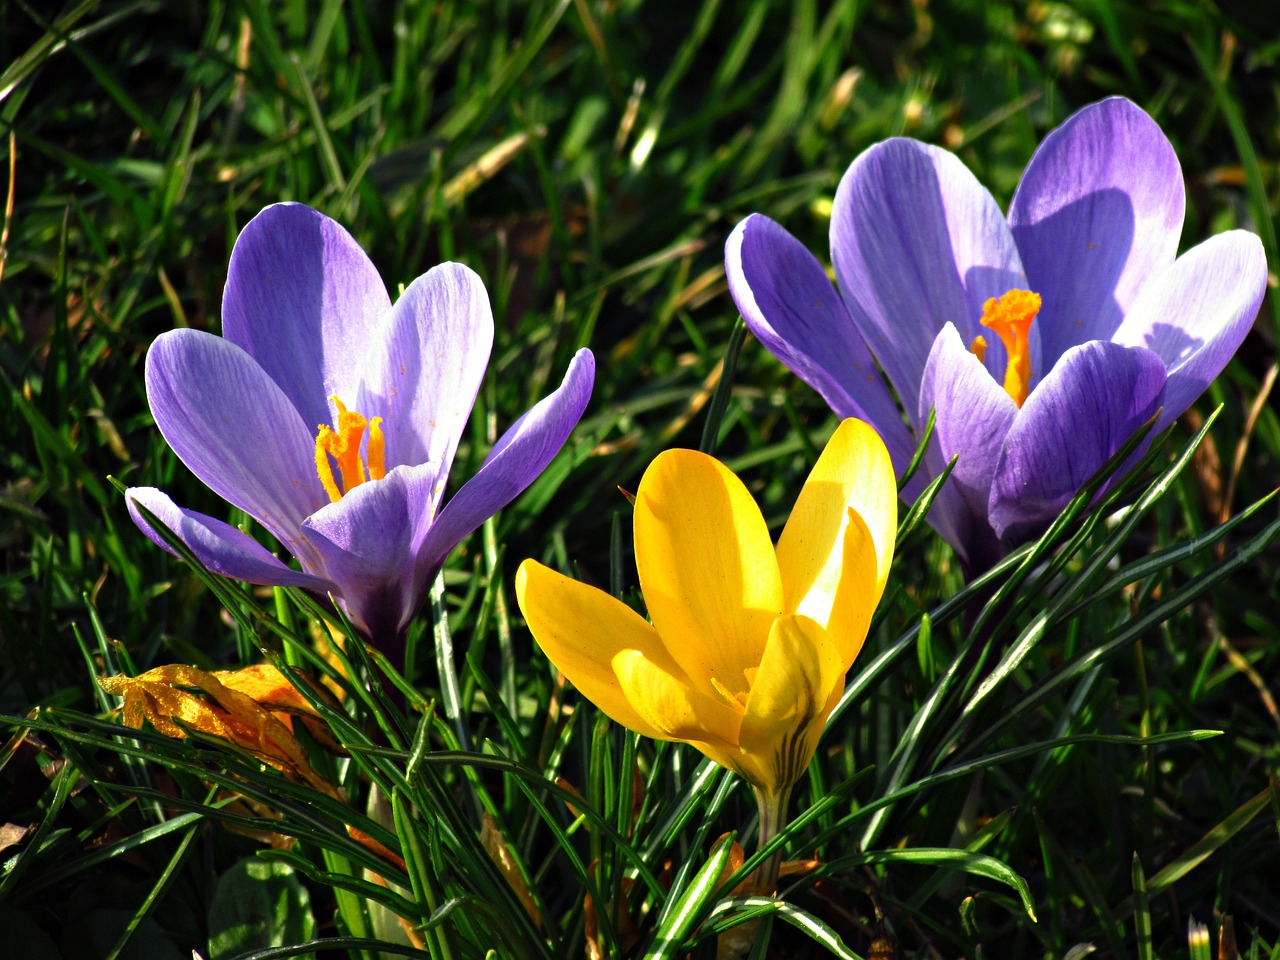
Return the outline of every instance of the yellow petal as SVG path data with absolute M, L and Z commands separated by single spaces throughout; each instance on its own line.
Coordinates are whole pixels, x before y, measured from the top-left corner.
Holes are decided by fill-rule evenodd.
M 782 590 L 774 548 L 760 511 L 741 481 L 726 467 L 710 456 L 689 450 L 669 450 L 658 455 L 646 471 L 638 489 L 635 512 L 635 550 L 641 586 L 651 619 L 670 652 L 701 692 L 710 695 L 712 677 L 735 694 L 748 690 L 747 671 L 758 664 L 773 620 L 782 611 Z
M 857 513 L 871 539 L 873 567 L 860 577 L 868 610 L 873 610 L 883 591 L 892 557 L 897 525 L 897 495 L 892 463 L 882 440 L 868 424 L 847 418 L 837 428 L 807 479 L 778 543 L 777 556 L 785 593 L 785 610 L 807 616 L 827 627 L 841 582 L 845 555 L 845 531 L 849 522 L 849 507 Z
M 612 660 L 612 668 L 628 701 L 657 734 L 649 734 L 657 739 L 676 740 L 698 744 L 709 743 L 729 747 L 737 743 L 741 714 L 726 701 L 706 696 L 695 690 L 681 672 L 675 673 L 648 659 L 642 652 L 633 649 L 620 651 Z
M 806 769 L 828 716 L 844 683 L 844 671 L 838 651 L 819 624 L 804 616 L 783 615 L 776 619 L 745 709 L 738 745 L 751 783 L 767 793 L 776 793 L 794 783 Z
M 518 569 L 515 586 L 518 604 L 534 638 L 550 660 L 582 694 L 615 721 L 643 735 L 661 739 L 669 739 L 642 717 L 626 698 L 611 665 L 615 657 L 624 650 L 636 650 L 655 663 L 678 673 L 679 668 L 665 651 L 654 627 L 624 604 L 604 592 L 564 576 L 529 558 Z
M 843 561 L 826 631 L 829 639 L 839 653 L 843 670 L 847 671 L 862 648 L 883 584 L 877 584 L 877 558 L 871 534 L 861 517 L 850 507 L 844 537 Z

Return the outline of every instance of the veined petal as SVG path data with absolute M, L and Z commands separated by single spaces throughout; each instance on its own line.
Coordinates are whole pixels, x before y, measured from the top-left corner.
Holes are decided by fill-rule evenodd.
M 1012 547 L 1038 534 L 1057 516 L 1083 485 L 1161 405 L 1166 371 L 1160 358 L 1145 348 L 1095 341 L 1071 348 L 1028 399 L 1006 435 L 991 491 L 990 514 L 992 525 L 1006 544 Z
M 1144 287 L 1114 337 L 1115 342 L 1149 348 L 1164 361 L 1167 371 L 1163 413 L 1157 431 L 1170 423 L 1193 403 L 1227 364 L 1251 328 L 1260 307 L 1268 279 L 1265 253 L 1258 237 L 1241 229 L 1214 236 L 1184 254 Z
M 947 321 L 954 324 L 967 344 L 984 331 L 979 322 L 984 301 L 1027 283 L 1013 238 L 998 205 L 959 159 L 947 151 L 909 139 L 891 139 L 865 150 L 848 169 L 837 190 L 831 228 L 832 255 L 842 295 L 869 348 L 883 367 L 909 415 L 918 409 L 920 381 L 931 344 Z M 1001 343 L 991 343 L 986 356 L 987 368 L 1003 377 L 1008 358 Z M 1033 371 L 1038 367 L 1038 342 L 1033 325 L 1031 346 Z
M 930 474 L 938 475 L 955 455 L 958 461 L 933 507 L 933 512 L 946 511 L 957 538 L 946 538 L 968 566 L 982 569 L 999 558 L 1000 548 L 987 516 L 992 483 L 1007 433 L 1019 411 L 1017 404 L 965 346 L 954 328 L 947 326 L 935 341 L 923 378 L 919 416 L 925 419 L 931 406 L 936 412 L 934 437 L 926 454 L 926 466 Z
M 783 615 L 774 622 L 746 706 L 739 736 L 739 747 L 754 784 L 767 792 L 777 792 L 798 780 L 811 759 L 832 704 L 832 692 L 842 687 L 845 671 L 839 653 L 818 624 L 806 617 Z
M 870 566 L 850 572 L 859 581 L 861 589 L 858 601 L 872 611 L 879 601 L 891 564 L 897 525 L 897 495 L 893 467 L 884 443 L 869 424 L 848 418 L 838 426 L 806 480 L 776 547 L 787 612 L 804 614 L 826 628 L 845 572 L 845 534 L 852 508 L 871 540 Z
M 612 659 L 612 668 L 626 700 L 656 733 L 655 738 L 709 746 L 723 750 L 736 745 L 741 715 L 726 702 L 701 693 L 691 685 L 688 678 L 664 649 L 662 662 L 656 662 L 639 650 L 632 648 L 619 651 Z
M 780 225 L 759 214 L 753 214 L 736 226 L 726 243 L 725 262 L 730 291 L 750 331 L 794 373 L 816 390 L 840 418 L 855 417 L 870 421 L 882 435 L 899 471 L 906 470 L 915 446 L 894 401 L 850 314 L 817 259 Z
M 416 521 L 429 506 L 431 488 L 435 482 L 434 465 L 426 464 L 415 467 L 397 467 L 380 480 L 364 482 L 312 515 L 303 525 L 304 536 L 319 556 L 324 573 L 341 587 L 343 606 L 351 620 L 376 642 L 388 643 L 400 634 L 423 600 L 428 584 L 413 576 L 412 536 Z
M 611 663 L 622 651 L 634 650 L 675 676 L 680 668 L 670 659 L 654 627 L 624 604 L 600 590 L 566 577 L 529 558 L 520 565 L 515 580 L 516 599 L 532 635 L 548 658 L 583 695 L 616 722 L 640 734 L 657 739 L 671 739 L 636 710 L 626 696 Z
M 669 450 L 659 454 L 647 469 L 638 488 L 634 519 L 636 560 L 641 586 L 651 618 L 660 635 L 671 640 L 670 652 L 699 691 L 710 694 L 712 678 L 736 695 L 749 687 L 749 673 L 759 662 L 772 622 L 783 609 L 782 587 L 774 549 L 761 513 L 742 482 L 726 467 L 710 456 L 691 450 Z
M 126 504 L 132 519 L 145 535 L 164 550 L 177 555 L 144 517 L 139 506 L 148 510 L 189 548 L 207 569 L 217 574 L 250 583 L 299 587 L 321 593 L 340 591 L 330 580 L 297 571 L 285 565 L 254 539 L 238 529 L 205 514 L 179 507 L 162 491 L 149 487 L 135 487 L 126 491 Z
M 330 422 L 328 396 L 337 394 L 349 403 L 357 382 L 357 371 L 373 329 L 391 305 L 385 286 L 365 252 L 340 224 L 304 204 L 282 203 L 266 207 L 244 227 L 235 244 L 230 261 L 222 311 L 224 336 L 252 356 L 297 408 L 313 437 L 317 424 Z
M 475 475 L 454 494 L 429 529 L 420 529 L 415 542 L 416 570 L 427 581 L 432 579 L 454 546 L 491 516 L 506 506 L 537 478 L 561 449 L 582 416 L 592 392 L 595 368 L 594 357 L 588 349 L 581 349 L 575 354 L 560 386 L 519 418 L 498 440 Z
M 1109 340 L 1148 279 L 1174 261 L 1183 221 L 1185 201 L 1181 170 L 1171 145 L 1153 120 L 1130 100 L 1112 98 L 1084 107 L 1046 137 L 1030 161 L 1010 206 L 1009 219 L 1031 289 L 1041 294 L 1043 305 L 1036 323 L 1041 329 L 1043 369 L 1051 369 L 1068 348 L 1092 340 Z
M 444 263 L 433 268 L 410 284 L 369 338 L 364 347 L 356 409 L 366 417 L 381 416 L 388 465 L 437 463 L 442 477 L 446 477 L 485 372 L 493 341 L 493 321 L 487 293 L 480 278 L 470 268 L 458 263 Z
M 229 502 L 253 515 L 294 554 L 306 560 L 305 548 L 297 541 L 302 520 L 329 500 L 316 474 L 313 438 L 290 400 L 252 357 L 226 339 L 188 328 L 162 333 L 152 345 L 146 357 L 145 378 L 150 409 L 163 436 L 180 459 L 204 483 Z

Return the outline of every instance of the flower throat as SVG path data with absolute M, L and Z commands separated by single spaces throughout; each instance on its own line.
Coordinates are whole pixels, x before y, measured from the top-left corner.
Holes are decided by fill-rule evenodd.
M 315 460 L 318 476 L 332 502 L 337 502 L 346 493 L 367 480 L 377 480 L 385 477 L 385 442 L 380 426 L 382 418 L 376 416 L 370 421 L 357 412 L 350 412 L 336 395 L 328 397 L 336 406 L 338 412 L 336 430 L 326 424 L 319 424 L 316 441 Z M 366 454 L 367 463 L 360 458 L 360 445 L 367 426 L 369 432 Z M 330 457 L 337 463 L 341 481 L 340 488 L 334 472 Z

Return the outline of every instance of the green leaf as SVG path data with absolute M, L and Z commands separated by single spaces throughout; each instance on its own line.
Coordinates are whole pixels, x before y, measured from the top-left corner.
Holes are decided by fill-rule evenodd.
M 315 933 L 315 922 L 311 911 L 309 895 L 289 864 L 250 857 L 239 861 L 219 878 L 209 913 L 209 960 L 234 957 L 246 951 L 297 943 L 310 939 Z

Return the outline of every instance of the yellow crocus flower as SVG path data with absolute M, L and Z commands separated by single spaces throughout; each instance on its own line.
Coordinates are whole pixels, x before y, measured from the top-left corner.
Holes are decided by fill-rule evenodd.
M 661 453 L 646 470 L 636 495 L 634 526 L 636 563 L 651 623 L 607 593 L 564 576 L 531 559 L 521 565 L 515 582 L 519 605 L 533 635 L 545 653 L 582 694 L 617 722 L 647 737 L 687 742 L 750 782 L 776 830 L 791 787 L 806 769 L 826 720 L 842 692 L 846 673 L 861 647 L 887 578 L 896 535 L 897 495 L 892 464 L 882 440 L 867 424 L 850 418 L 841 423 L 808 477 L 775 549 L 759 509 L 741 481 L 714 457 L 686 449 Z

